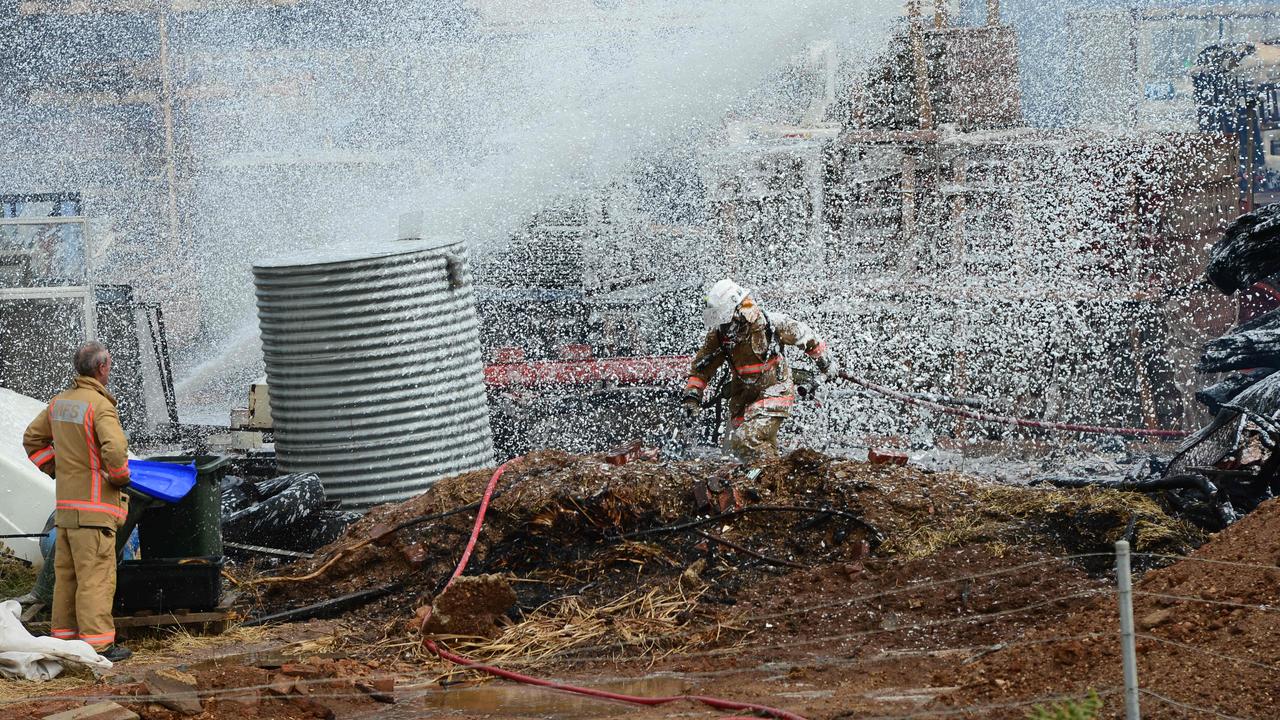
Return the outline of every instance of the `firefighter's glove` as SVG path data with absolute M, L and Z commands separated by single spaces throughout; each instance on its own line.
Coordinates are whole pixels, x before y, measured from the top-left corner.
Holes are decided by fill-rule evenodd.
M 688 387 L 683 391 L 681 401 L 686 415 L 691 419 L 696 416 L 701 409 L 702 401 L 702 392 L 700 388 Z
M 815 358 L 815 363 L 819 370 L 827 377 L 834 377 L 840 374 L 840 364 L 829 354 L 824 354 Z

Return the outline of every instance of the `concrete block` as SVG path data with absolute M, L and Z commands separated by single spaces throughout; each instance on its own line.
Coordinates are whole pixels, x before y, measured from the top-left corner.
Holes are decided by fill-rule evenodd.
M 163 706 L 179 713 L 193 715 L 201 713 L 204 709 L 197 693 L 198 682 L 196 678 L 189 673 L 174 669 L 151 670 L 144 676 L 143 684 L 147 692 L 153 696 L 153 700 Z
M 42 720 L 139 720 L 139 715 L 113 702 L 100 702 L 46 716 Z

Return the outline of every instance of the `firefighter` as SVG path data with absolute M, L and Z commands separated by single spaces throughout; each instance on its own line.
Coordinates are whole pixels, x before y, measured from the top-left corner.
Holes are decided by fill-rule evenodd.
M 32 463 L 56 477 L 55 523 L 57 527 L 51 633 L 54 638 L 83 640 L 114 663 L 132 656 L 128 649 L 115 643 L 115 629 L 111 613 L 116 585 L 116 535 L 127 514 L 127 496 L 121 491 L 130 481 L 127 459 L 127 440 L 118 418 L 115 398 L 106 388 L 112 358 L 104 345 L 89 341 L 78 349 L 73 360 L 77 376 L 69 389 L 55 396 L 27 428 L 22 441 Z
M 777 454 L 777 433 L 795 401 L 796 389 L 790 365 L 782 349 L 790 344 L 804 351 L 825 375 L 835 375 L 839 369 L 827 350 L 827 345 L 803 323 L 777 312 L 765 311 L 757 305 L 750 291 L 729 279 L 723 279 L 712 285 L 705 298 L 704 320 L 708 333 L 693 361 L 683 400 L 691 416 L 700 409 L 705 388 L 719 367 L 727 361 L 731 375 L 730 381 L 728 449 L 742 461 Z

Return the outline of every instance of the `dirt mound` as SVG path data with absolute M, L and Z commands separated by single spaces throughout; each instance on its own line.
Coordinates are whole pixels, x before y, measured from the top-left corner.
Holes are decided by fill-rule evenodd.
M 498 620 L 516 603 L 516 595 L 503 576 L 490 574 L 475 576 L 460 576 L 436 598 L 432 604 L 419 608 L 418 624 L 425 633 L 485 637 L 492 637 L 498 630 Z
M 1200 540 L 1196 529 L 1169 517 L 1142 495 L 1110 491 L 1012 488 L 952 473 L 932 473 L 917 469 L 837 460 L 803 449 L 781 459 L 731 470 L 712 462 L 610 464 L 597 457 L 545 452 L 530 456 L 506 470 L 467 574 L 500 573 L 520 579 L 513 619 L 553 598 L 574 595 L 589 604 L 607 602 L 639 588 L 677 584 L 697 562 L 708 592 L 700 596 L 702 606 L 733 605 L 744 590 L 789 570 L 859 563 L 869 555 L 910 560 L 930 557 L 950 548 L 977 547 L 994 560 L 1013 550 L 1061 555 L 1109 552 L 1110 544 L 1129 531 L 1141 551 L 1184 552 Z M 440 481 L 423 494 L 403 503 L 376 508 L 313 559 L 283 570 L 301 581 L 264 583 L 263 607 L 278 610 L 384 586 L 390 593 L 356 611 L 361 617 L 383 620 L 382 633 L 400 632 L 412 610 L 430 602 L 452 569 L 474 521 L 474 507 L 492 473 L 478 471 Z M 731 485 L 740 508 L 721 515 L 717 509 L 697 508 L 694 484 L 714 476 Z
M 635 678 L 641 695 L 653 670 L 676 671 L 701 694 L 746 698 L 796 710 L 807 717 L 898 716 L 949 700 L 951 706 L 1016 701 L 1100 685 L 1093 650 L 1114 636 L 1114 615 L 1067 632 L 1089 606 L 1105 616 L 1105 603 L 1089 604 L 1109 590 L 1112 542 L 1128 536 L 1142 553 L 1186 553 L 1203 539 L 1196 529 L 1167 515 L 1144 495 L 1112 491 L 1009 487 L 968 476 L 838 460 L 807 450 L 783 458 L 736 469 L 714 462 L 609 464 L 602 458 L 542 452 L 508 468 L 463 579 L 441 594 L 473 527 L 476 507 L 492 470 L 447 478 L 408 502 L 376 508 L 314 558 L 285 568 L 276 577 L 240 577 L 249 614 L 272 613 L 337 599 L 334 644 L 323 651 L 364 664 L 341 668 L 340 677 L 366 677 L 385 671 L 414 678 L 403 687 L 468 684 L 477 677 L 432 655 L 418 641 L 414 610 L 433 604 L 431 633 L 453 652 L 502 667 L 596 684 L 604 677 Z M 274 711 L 307 713 L 318 696 L 294 693 L 284 668 L 228 664 L 229 677 L 198 675 L 209 717 L 242 717 L 234 686 L 279 684 L 250 704 L 263 717 Z M 1190 574 L 1176 585 L 1201 583 L 1236 596 L 1241 589 L 1212 581 Z M 634 717 L 663 717 L 657 709 L 627 711 Z M 1160 561 L 1144 555 L 1135 559 L 1139 568 Z M 1234 551 L 1251 558 L 1247 540 Z M 1088 640 L 1054 641 L 1092 632 Z M 1019 671 L 1034 678 L 1006 679 Z
M 379 707 L 379 686 L 389 693 L 387 674 L 379 668 L 351 660 L 318 659 L 310 662 L 266 662 L 258 664 L 209 663 L 177 671 L 169 669 L 146 673 L 135 681 L 79 688 L 56 699 L 34 699 L 29 702 L 0 707 L 0 716 L 8 720 L 40 720 L 51 714 L 75 709 L 106 698 L 137 714 L 143 720 L 180 720 L 184 718 L 216 718 L 290 720 L 341 717 L 370 713 Z
M 1280 611 L 1280 500 L 1270 500 L 1185 559 L 1150 572 L 1135 585 L 1134 614 L 1137 628 L 1139 687 L 1175 701 L 1231 716 L 1270 717 L 1280 702 L 1275 676 L 1280 666 Z M 1112 591 L 1063 622 L 1028 635 L 1025 645 L 994 653 L 970 669 L 935 678 L 936 682 L 970 687 L 948 701 L 957 705 L 1115 688 L 1122 684 L 1117 601 Z M 1184 717 L 1186 713 L 1149 694 L 1143 698 L 1143 717 Z M 1114 716 L 1121 702 L 1113 696 L 1107 704 Z M 1011 710 L 1007 717 L 1023 717 Z M 1071 639 L 1049 642 L 1054 637 Z
M 1028 613 L 1008 612 L 1081 591 L 1102 588 L 1106 581 L 1090 577 L 1082 568 L 1043 553 L 1012 549 L 997 559 L 984 547 L 955 547 L 942 550 L 932 557 L 902 561 L 879 559 L 867 562 L 865 568 L 831 565 L 791 574 L 762 584 L 743 595 L 737 607 L 745 616 L 764 619 L 755 623 L 756 639 L 783 647 L 811 637 L 816 614 L 822 635 L 839 636 L 850 634 L 848 650 L 884 647 L 889 635 L 909 626 L 916 629 L 894 640 L 895 647 L 945 647 L 960 644 L 978 645 L 1017 635 L 1044 622 L 1044 615 L 1070 603 L 1048 602 Z M 1004 571 L 1026 565 L 1026 572 Z M 973 578 L 955 583 L 956 578 Z

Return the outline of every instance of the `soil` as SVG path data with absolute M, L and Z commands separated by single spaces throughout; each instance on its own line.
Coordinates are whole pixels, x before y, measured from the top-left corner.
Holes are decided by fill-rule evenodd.
M 925 714 L 1023 719 L 1033 705 L 1062 694 L 1102 693 L 1104 718 L 1120 716 L 1119 675 L 1113 542 L 1126 536 L 1135 546 L 1135 613 L 1139 626 L 1139 676 L 1144 688 L 1176 700 L 1240 717 L 1266 719 L 1275 705 L 1280 567 L 1280 507 L 1275 500 L 1211 539 L 1140 493 L 1013 487 L 952 473 L 838 460 L 804 449 L 776 461 L 736 469 L 707 462 L 610 464 L 597 457 L 540 452 L 507 469 L 465 576 L 453 597 L 436 596 L 453 569 L 475 519 L 474 508 L 435 518 L 479 499 L 491 471 L 448 478 L 406 503 L 375 508 L 314 558 L 273 572 L 306 580 L 259 583 L 243 609 L 252 615 L 278 612 L 372 588 L 390 588 L 381 598 L 343 611 L 333 621 L 343 642 L 304 663 L 321 667 L 309 695 L 259 692 L 241 700 L 219 689 L 286 683 L 286 668 L 250 658 L 196 668 L 206 718 L 323 716 L 325 707 L 341 718 L 617 715 L 617 708 L 503 683 L 441 690 L 440 683 L 477 680 L 422 651 L 415 610 L 435 604 L 440 642 L 500 665 L 583 684 L 636 689 L 641 694 L 693 692 L 763 703 L 815 718 Z M 732 510 L 735 496 L 745 513 L 696 507 L 694 483 L 714 476 L 736 491 L 710 494 Z M 625 712 L 638 718 L 724 714 L 681 703 Z M 1144 696 L 1144 718 L 1176 718 L 1187 714 Z M 0 708 L 3 717 L 43 717 L 54 704 Z M 169 712 L 139 697 L 128 706 L 145 718 L 170 718 Z M 136 687 L 119 680 L 107 686 L 115 694 L 137 694 Z M 570 597 L 579 616 L 552 615 Z M 620 598 L 650 598 L 622 613 Z M 391 677 L 400 682 L 385 693 L 371 686 Z M 394 526 L 426 515 L 431 519 L 388 533 Z M 591 641 L 574 643 L 574 626 L 584 635 L 591 626 Z M 541 698 L 526 705 L 512 699 L 525 692 Z M 513 635 L 538 623 L 549 630 Z
M 424 606 L 421 620 L 422 632 L 433 635 L 462 635 L 492 637 L 498 633 L 500 620 L 516 603 L 516 595 L 503 575 L 489 574 L 476 576 L 460 576 L 438 595 L 430 606 Z M 430 613 L 424 610 L 429 607 Z
M 1192 554 L 1192 558 L 1148 573 L 1134 586 L 1134 616 L 1138 630 L 1137 662 L 1140 687 L 1182 703 L 1225 714 L 1253 718 L 1273 717 L 1280 701 L 1276 675 L 1280 665 L 1280 500 L 1270 500 Z M 1102 637 L 1015 648 L 991 654 L 969 671 L 939 677 L 940 682 L 969 685 L 948 700 L 958 705 L 1053 692 L 1079 692 L 1091 688 L 1098 690 L 1122 685 L 1117 602 L 1112 594 L 1095 600 L 1060 623 L 1028 634 L 1029 641 L 1102 632 Z M 1143 697 L 1144 717 L 1179 717 L 1184 716 L 1161 699 Z
M 714 588 L 707 602 L 728 602 L 758 581 L 776 575 L 786 562 L 810 566 L 858 561 L 869 548 L 874 555 L 912 559 L 949 547 L 983 545 L 997 556 L 1014 546 L 1060 554 L 1108 553 L 1133 520 L 1136 547 L 1147 551 L 1183 553 L 1204 539 L 1195 527 L 1170 517 L 1142 495 L 1110 491 L 1013 488 L 952 473 L 933 473 L 914 468 L 836 460 L 802 449 L 778 461 L 734 469 L 729 479 L 745 506 L 784 508 L 744 514 L 687 530 L 628 536 L 710 515 L 695 515 L 694 482 L 725 471 L 723 466 L 708 462 L 607 464 L 600 458 L 543 451 L 509 469 L 491 506 L 467 574 L 504 573 L 529 581 L 517 585 L 518 607 L 528 611 L 555 597 L 577 594 L 591 601 L 606 601 L 636 587 L 637 567 L 645 584 L 673 583 L 698 558 L 709 561 L 703 578 Z M 401 589 L 356 611 L 359 618 L 386 623 L 406 619 L 405 607 L 429 604 L 451 571 L 475 521 L 472 510 L 400 530 L 345 554 L 310 581 L 269 584 L 257 607 L 278 611 L 376 587 L 403 584 Z M 465 506 L 479 498 L 492 473 L 480 471 L 441 481 L 419 497 L 400 504 L 375 508 L 314 559 L 280 571 L 284 575 L 308 577 L 332 561 L 333 555 L 403 522 Z M 721 531 L 717 534 L 779 562 L 748 556 L 693 531 Z M 1109 566 L 1110 559 L 1102 556 L 1081 561 L 1099 571 Z

